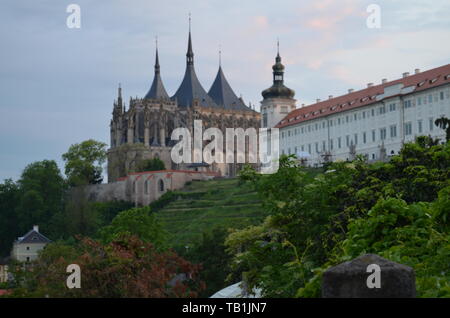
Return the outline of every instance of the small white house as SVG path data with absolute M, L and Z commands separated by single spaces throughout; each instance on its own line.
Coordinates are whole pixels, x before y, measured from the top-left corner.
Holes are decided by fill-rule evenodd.
M 36 224 L 32 229 L 22 237 L 20 237 L 14 242 L 11 255 L 11 259 L 21 262 L 29 262 L 35 260 L 38 256 L 38 252 L 44 248 L 47 244 L 52 241 L 39 232 L 39 228 Z

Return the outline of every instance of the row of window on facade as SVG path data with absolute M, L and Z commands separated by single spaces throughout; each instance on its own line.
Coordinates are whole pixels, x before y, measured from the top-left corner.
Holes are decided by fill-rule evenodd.
M 299 133 L 303 134 L 306 132 L 318 131 L 318 130 L 333 126 L 333 124 L 338 125 L 345 124 L 360 119 L 364 119 L 378 115 L 384 115 L 387 111 L 392 112 L 397 110 L 397 103 L 389 103 L 387 106 L 383 105 L 376 108 L 372 108 L 369 112 L 369 110 L 356 113 L 356 112 L 351 115 L 340 117 L 334 120 L 330 120 L 324 121 L 320 123 L 311 124 L 306 127 L 301 127 L 290 130 L 281 133 L 281 138 L 290 137 L 298 134 Z M 434 102 L 433 101 L 433 93 L 426 96 L 418 96 L 415 102 L 414 99 L 410 99 L 403 101 L 404 108 L 407 109 L 412 107 L 416 105 L 420 105 Z M 434 94 L 434 100 L 436 101 L 444 99 L 444 91 Z M 450 92 L 448 90 L 445 97 L 450 98 Z
M 379 140 L 383 141 L 387 139 L 387 135 L 388 131 L 386 127 L 384 127 L 379 129 L 379 136 L 377 140 L 377 131 L 373 129 L 370 136 L 372 142 L 376 142 Z M 345 135 L 345 146 L 349 148 L 352 144 L 354 145 L 358 145 L 358 133 L 355 133 L 353 136 L 349 135 Z M 317 154 L 327 151 L 327 144 L 325 140 L 321 142 L 321 147 L 319 147 L 319 142 L 314 142 L 314 149 Z M 405 136 L 409 136 L 413 134 L 413 122 L 406 122 L 404 125 L 404 132 Z M 393 125 L 389 126 L 389 134 L 390 138 L 397 138 L 397 125 Z M 417 120 L 417 133 L 420 134 L 424 132 L 423 120 Z M 301 145 L 300 148 L 302 152 L 308 151 L 308 153 L 312 154 L 312 143 L 307 145 Z M 287 148 L 288 151 L 282 150 L 282 154 L 297 154 L 299 148 L 295 147 L 293 152 L 291 152 L 291 148 Z M 434 122 L 433 118 L 429 118 L 428 129 L 429 132 L 433 131 L 434 127 Z M 367 132 L 362 132 L 362 143 L 365 144 L 368 142 L 368 138 Z M 343 147 L 342 137 L 337 137 L 337 148 L 340 149 Z M 334 150 L 334 144 L 333 139 L 329 139 L 329 151 Z

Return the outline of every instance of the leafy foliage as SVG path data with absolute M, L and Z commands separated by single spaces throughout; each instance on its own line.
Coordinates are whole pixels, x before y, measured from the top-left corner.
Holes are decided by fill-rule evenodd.
M 195 244 L 191 247 L 187 247 L 185 254 L 180 254 L 193 263 L 198 264 L 202 266 L 199 276 L 202 281 L 206 282 L 206 289 L 199 294 L 200 297 L 208 297 L 227 286 L 227 277 L 230 271 L 229 264 L 230 266 L 231 256 L 226 253 L 224 243 L 225 239 L 228 234 L 227 230 L 221 227 L 216 227 L 210 230 L 205 230 L 200 241 Z
M 199 266 L 193 265 L 172 251 L 159 252 L 151 243 L 146 243 L 133 236 L 122 235 L 106 245 L 85 237 L 74 247 L 56 243 L 49 244 L 42 252 L 38 260 L 30 266 L 14 266 L 14 276 L 16 280 L 16 286 L 11 297 L 140 297 L 194 297 L 204 288 L 204 284 L 198 279 Z M 66 284 L 67 274 L 66 269 L 69 264 L 78 264 L 81 269 L 81 289 L 67 289 Z
M 227 251 L 234 256 L 232 264 L 234 275 L 242 274 L 250 288 L 261 287 L 265 297 L 320 297 L 321 274 L 329 267 L 370 252 L 413 267 L 416 272 L 418 295 L 426 297 L 450 296 L 449 239 L 450 143 L 440 144 L 428 137 L 419 137 L 416 142 L 405 144 L 400 153 L 387 163 L 366 164 L 362 159 L 347 163 L 339 162 L 330 164 L 325 173 L 315 175 L 298 166 L 290 155 L 280 158 L 280 168 L 276 174 L 265 176 L 246 171 L 241 179 L 252 182 L 258 191 L 265 207 L 271 214 L 263 224 L 232 233 L 226 240 Z
M 99 234 L 104 242 L 110 242 L 124 235 L 134 235 L 144 242 L 149 242 L 159 249 L 166 247 L 166 240 L 167 234 L 157 220 L 154 214 L 152 214 L 149 207 L 144 207 L 140 208 L 135 208 L 127 210 L 121 212 L 112 220 L 111 224 L 100 229 Z
M 103 169 L 102 166 L 106 159 L 106 143 L 101 142 L 90 139 L 77 144 L 71 145 L 68 151 L 61 156 L 66 163 L 65 166 L 65 172 L 68 178 L 69 185 L 76 185 L 97 184 L 103 182 L 102 173 Z
M 165 170 L 166 168 L 164 163 L 161 159 L 157 158 L 153 158 L 153 159 L 144 160 L 139 163 L 136 169 L 136 172 L 153 171 Z

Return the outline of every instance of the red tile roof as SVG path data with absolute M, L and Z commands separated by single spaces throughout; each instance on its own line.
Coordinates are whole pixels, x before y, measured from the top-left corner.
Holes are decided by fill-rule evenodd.
M 291 112 L 274 127 L 281 128 L 344 111 L 368 105 L 377 102 L 376 96 L 384 93 L 384 88 L 390 86 L 402 83 L 404 87 L 415 86 L 414 92 L 422 91 L 434 87 L 450 83 L 450 64 L 426 71 L 382 84 L 376 85 L 357 91 L 300 108 L 296 109 Z

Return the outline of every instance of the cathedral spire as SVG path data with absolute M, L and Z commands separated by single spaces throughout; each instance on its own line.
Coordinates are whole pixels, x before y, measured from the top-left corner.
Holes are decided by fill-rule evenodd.
M 242 99 L 243 98 L 238 98 L 232 89 L 224 75 L 221 64 L 221 49 L 219 46 L 219 68 L 215 79 L 208 93 L 208 94 L 218 106 L 227 109 L 241 110 L 248 111 L 251 109 L 246 106 Z
M 154 76 L 153 82 L 150 89 L 147 94 L 146 93 L 145 99 L 169 99 L 169 97 L 164 87 L 160 74 L 160 67 L 159 60 L 158 47 L 158 43 L 157 36 L 155 40 L 156 48 L 155 55 Z
M 179 106 L 184 107 L 189 107 L 193 105 L 195 100 L 200 106 L 207 107 L 218 107 L 211 98 L 206 92 L 200 83 L 195 72 L 194 63 L 194 55 L 192 47 L 191 28 L 191 16 L 189 13 L 189 27 L 188 48 L 186 56 L 187 63 L 184 77 L 180 86 L 176 92 L 172 97 L 172 100 L 176 100 Z
M 191 15 L 189 12 L 189 31 L 188 44 L 188 48 L 186 56 L 187 58 L 187 65 L 193 65 L 194 63 L 194 55 L 192 47 L 191 32 Z
M 155 69 L 155 75 L 158 74 L 159 76 L 160 72 L 160 68 L 158 52 L 158 40 L 157 35 L 155 39 L 156 45 L 156 51 L 155 66 L 154 65 Z
M 122 105 L 122 92 L 121 83 L 119 83 L 118 90 L 118 102 L 117 104 L 120 109 Z

